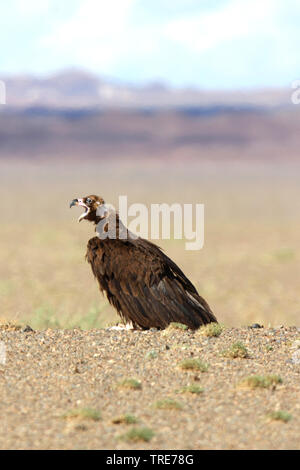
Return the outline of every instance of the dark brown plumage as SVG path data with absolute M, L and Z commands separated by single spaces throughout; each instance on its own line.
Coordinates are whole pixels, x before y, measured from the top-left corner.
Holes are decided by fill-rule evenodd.
M 166 327 L 172 322 L 181 322 L 194 330 L 204 324 L 217 321 L 206 301 L 200 296 L 194 286 L 175 263 L 167 256 L 161 250 L 158 246 L 129 232 L 124 226 L 116 213 L 108 208 L 101 197 L 93 195 L 80 199 L 74 199 L 69 206 L 77 205 L 85 207 L 85 212 L 79 217 L 79 221 L 85 219 L 96 224 L 97 236 L 89 240 L 86 257 L 99 284 L 100 290 L 106 293 L 108 300 L 116 309 L 125 322 L 131 322 L 133 326 L 147 329 L 154 327 L 161 329 Z

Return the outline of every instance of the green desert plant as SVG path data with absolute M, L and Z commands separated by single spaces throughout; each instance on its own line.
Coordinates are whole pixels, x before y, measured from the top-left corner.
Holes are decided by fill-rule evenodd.
M 178 402 L 171 398 L 167 398 L 159 400 L 158 400 L 154 403 L 154 407 L 158 409 L 171 409 L 180 410 L 184 407 L 183 406 L 180 402 Z
M 145 358 L 148 359 L 153 359 L 157 357 L 158 355 L 156 351 L 154 350 L 150 350 L 152 351 L 148 351 L 145 355 Z
M 277 410 L 279 411 L 273 411 L 266 416 L 272 420 L 286 422 L 290 421 L 292 419 L 292 415 L 291 414 L 287 412 L 282 410 Z
M 280 376 L 274 375 L 258 376 L 260 375 L 254 375 L 245 378 L 239 383 L 239 387 L 244 388 L 254 389 L 257 388 L 270 388 L 282 383 L 283 382 Z
M 188 358 L 190 359 L 186 359 L 179 363 L 179 367 L 184 370 L 198 371 L 202 372 L 206 372 L 208 369 L 208 364 L 205 363 L 200 360 L 201 359 L 195 358 Z
M 133 378 L 126 378 L 121 381 L 117 383 L 118 387 L 127 389 L 138 390 L 142 388 L 141 382 Z
M 112 420 L 113 424 L 135 424 L 139 421 L 138 420 L 134 415 L 129 414 L 125 414 L 115 418 Z
M 143 441 L 148 442 L 152 439 L 155 434 L 152 429 L 145 427 L 141 427 L 139 428 L 133 428 L 129 431 L 119 436 L 118 436 L 120 440 L 123 440 L 129 442 L 134 442 Z
M 233 343 L 229 349 L 223 351 L 222 355 L 226 357 L 233 358 L 247 358 L 250 356 L 246 347 L 242 342 L 238 341 L 238 342 Z
M 65 413 L 62 417 L 65 419 L 71 419 L 88 420 L 99 421 L 101 418 L 101 414 L 98 410 L 91 408 L 75 408 Z
M 209 337 L 219 337 L 222 332 L 224 328 L 223 327 L 223 326 L 218 323 L 214 322 L 213 322 L 199 328 L 198 333 L 198 334 L 203 335 Z
M 199 394 L 203 393 L 204 389 L 203 388 L 198 386 L 198 385 L 193 384 L 191 385 L 186 386 L 179 390 L 179 393 L 184 393 Z

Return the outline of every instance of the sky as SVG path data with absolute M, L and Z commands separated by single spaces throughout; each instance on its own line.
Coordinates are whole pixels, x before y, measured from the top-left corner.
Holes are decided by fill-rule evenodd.
M 131 83 L 162 81 L 174 86 L 189 86 L 207 89 L 235 89 L 259 87 L 286 87 L 300 77 L 300 0 L 11 0 L 1 4 L 0 31 L 1 52 L 0 61 L 0 77 L 15 74 L 49 74 L 65 68 L 80 67 L 100 75 Z

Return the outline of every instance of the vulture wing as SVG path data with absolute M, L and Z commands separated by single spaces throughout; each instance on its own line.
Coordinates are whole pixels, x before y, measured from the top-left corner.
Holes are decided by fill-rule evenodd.
M 94 237 L 88 242 L 87 259 L 92 267 L 93 272 L 99 283 L 100 289 L 106 292 L 109 301 L 126 321 L 131 321 L 134 326 L 139 326 L 146 329 L 151 327 L 164 328 L 171 322 L 179 322 L 187 325 L 191 328 L 197 328 L 204 324 L 217 321 L 206 301 L 200 296 L 193 285 L 175 263 L 162 252 L 160 248 L 148 241 L 140 238 L 130 240 L 108 239 L 104 240 Z

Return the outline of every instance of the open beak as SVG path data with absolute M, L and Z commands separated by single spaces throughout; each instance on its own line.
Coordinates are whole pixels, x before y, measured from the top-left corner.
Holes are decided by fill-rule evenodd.
M 86 215 L 90 212 L 90 208 L 84 203 L 82 199 L 73 199 L 70 203 L 70 208 L 74 206 L 74 205 L 79 206 L 80 206 L 84 207 L 85 211 L 79 216 L 78 221 L 79 222 L 86 217 Z
M 73 199 L 70 203 L 70 208 L 73 207 L 73 206 L 78 204 L 78 199 Z

